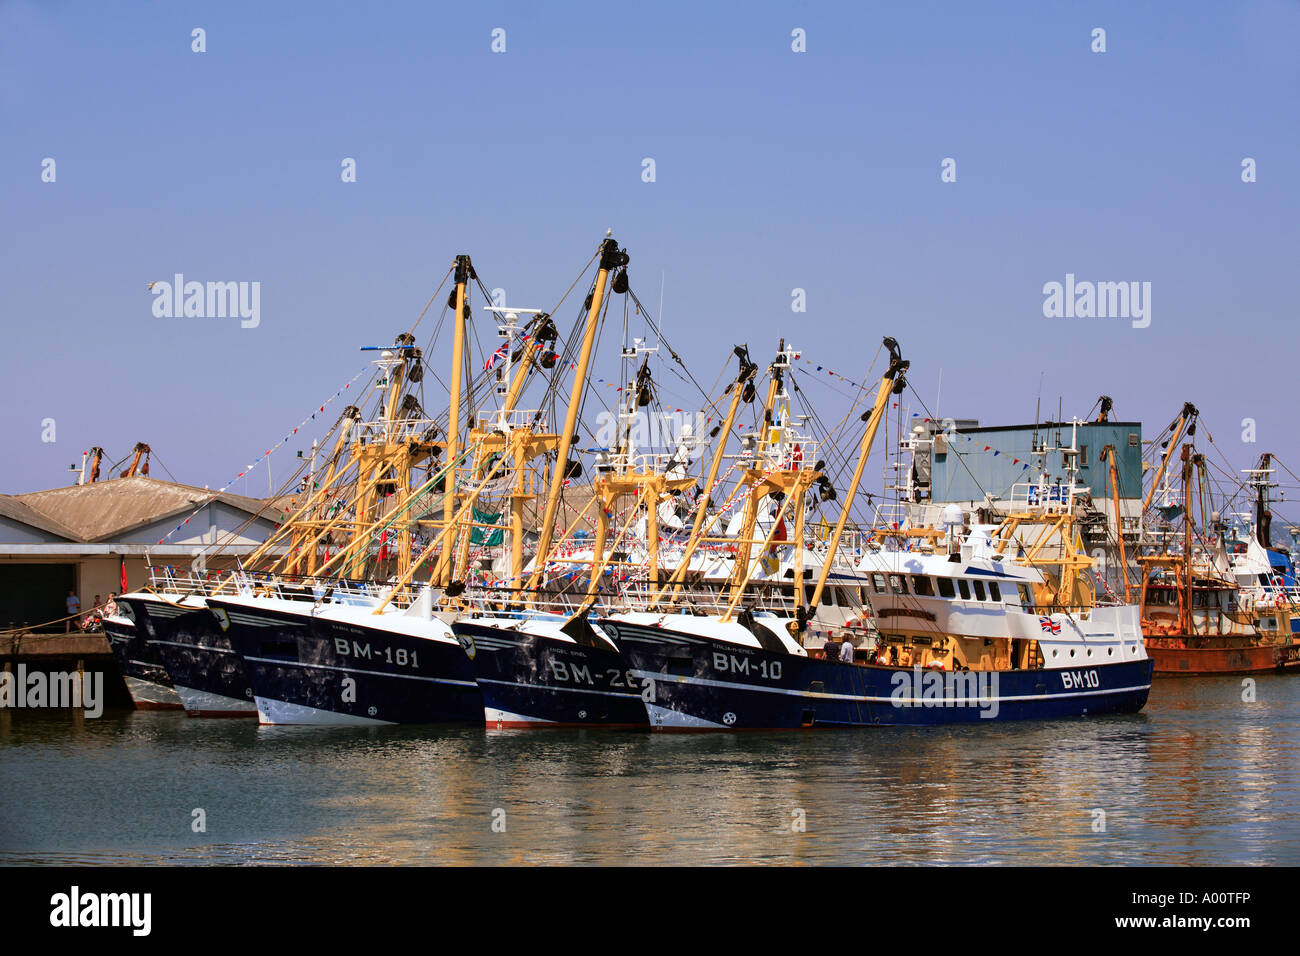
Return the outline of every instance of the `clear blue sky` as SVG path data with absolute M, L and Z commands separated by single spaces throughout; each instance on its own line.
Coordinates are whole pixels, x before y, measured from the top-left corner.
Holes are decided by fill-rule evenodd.
M 1296 412 L 1300 173 L 1300 2 L 601 4 L 122 3 L 0 1 L 0 319 L 3 329 L 5 492 L 63 485 L 82 448 L 102 444 L 115 459 L 144 439 L 179 481 L 221 485 L 365 363 L 356 346 L 385 343 L 411 324 L 457 252 L 470 252 L 487 285 L 505 287 L 513 304 L 549 307 L 610 227 L 630 252 L 633 284 L 650 304 L 664 273 L 667 333 L 711 383 L 725 350 L 745 339 L 764 362 L 780 334 L 846 376 L 861 372 L 885 333 L 899 338 L 919 391 L 933 397 L 942 368 L 942 411 L 992 424 L 1032 420 L 1041 376 L 1043 407 L 1083 415 L 1102 392 L 1114 396 L 1117 417 L 1143 420 L 1152 435 L 1190 399 L 1219 446 L 1243 469 L 1267 448 L 1300 473 Z M 261 326 L 248 330 L 232 319 L 155 318 L 147 283 L 179 272 L 191 279 L 261 281 Z M 1152 325 L 1138 330 L 1122 319 L 1045 319 L 1041 287 L 1065 278 L 1152 283 Z M 342 158 L 357 159 L 357 183 L 340 182 Z M 791 313 L 792 288 L 807 290 L 807 313 Z M 944 157 L 957 160 L 957 183 L 939 181 Z M 1257 160 L 1258 182 L 1241 182 L 1242 158 Z M 1245 417 L 1257 420 L 1257 444 L 1240 441 Z M 793 28 L 807 30 L 807 53 L 791 52 Z M 1105 28 L 1107 53 L 1091 52 L 1093 27 Z M 192 28 L 206 29 L 206 53 L 191 52 Z M 657 182 L 641 182 L 642 158 L 655 158 Z M 57 182 L 41 182 L 43 158 L 57 161 Z M 506 29 L 506 54 L 490 51 L 495 27 Z M 57 442 L 40 441 L 44 418 L 56 419 Z

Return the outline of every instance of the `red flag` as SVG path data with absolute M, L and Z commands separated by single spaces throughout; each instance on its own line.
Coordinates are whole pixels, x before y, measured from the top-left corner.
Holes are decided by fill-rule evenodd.
M 128 592 L 127 574 L 124 555 L 120 557 L 120 593 L 124 593 Z

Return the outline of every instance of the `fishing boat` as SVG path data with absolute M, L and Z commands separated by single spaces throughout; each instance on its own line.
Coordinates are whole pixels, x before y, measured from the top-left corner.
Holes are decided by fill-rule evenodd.
M 127 608 L 141 630 L 150 655 L 158 661 L 187 715 L 195 717 L 255 717 L 256 712 L 251 689 L 241 661 L 208 609 L 205 594 L 212 585 L 206 574 L 154 567 L 151 571 L 151 587 L 121 595 L 118 604 Z
M 608 293 L 629 294 L 626 271 L 630 256 L 608 235 L 601 245 L 599 266 L 584 306 L 586 314 L 579 351 L 572 364 L 573 377 L 564 427 L 535 450 L 554 450 L 555 460 L 567 465 L 552 469 L 531 575 L 525 583 L 522 560 L 522 521 L 514 521 L 511 530 L 514 558 L 508 588 L 497 592 L 505 607 L 502 611 L 464 615 L 451 624 L 471 663 L 483 696 L 485 724 L 494 728 L 582 726 L 648 727 L 640 692 L 616 646 L 599 626 L 588 620 L 588 607 L 570 615 L 555 612 L 566 607 L 577 572 L 557 570 L 556 563 L 568 566 L 586 565 L 588 593 L 596 592 L 620 541 L 609 542 L 609 516 L 616 501 L 630 493 L 647 502 L 647 517 L 652 527 L 658 519 L 661 495 L 692 483 L 693 479 L 668 477 L 657 458 L 640 456 L 625 444 L 597 475 L 586 507 L 598 513 L 596 538 L 585 558 L 570 546 L 559 562 L 553 562 L 553 544 L 565 546 L 578 521 L 555 543 L 554 532 L 566 484 L 581 475 L 581 467 L 572 456 L 599 326 L 612 298 Z M 649 387 L 643 375 L 638 389 L 632 382 L 620 406 L 622 413 L 636 409 L 638 394 Z M 647 567 L 658 569 L 658 557 L 653 542 L 644 557 Z M 651 530 L 645 540 L 658 542 L 658 535 Z M 515 473 L 522 473 L 523 458 L 519 460 Z
M 469 664 L 445 621 L 437 613 L 430 587 L 409 588 L 410 577 L 434 549 L 432 544 L 418 560 L 412 556 L 418 535 L 427 527 L 447 524 L 455 506 L 455 471 L 465 454 L 458 432 L 461 414 L 458 407 L 471 284 L 478 279 L 469 257 L 461 254 L 448 272 L 456 284 L 447 297 L 455 338 L 449 419 L 441 422 L 426 416 L 415 387 L 424 379 L 424 354 L 409 331 L 398 336 L 394 346 L 381 350 L 370 394 L 377 410 L 368 418 L 357 405 L 346 408 L 323 475 L 290 520 L 263 544 L 262 552 L 287 543 L 287 553 L 267 570 L 232 574 L 228 586 L 208 596 L 207 602 L 249 677 L 260 723 L 361 724 L 481 720 L 482 704 Z M 439 500 L 444 502 L 446 520 L 431 516 Z
M 714 602 L 735 569 L 736 536 L 708 534 L 749 484 L 772 466 L 795 477 L 786 487 L 800 497 L 817 484 L 816 445 L 790 431 L 781 380 L 795 352 L 782 342 L 769 372 L 770 384 L 761 411 L 769 440 L 737 491 L 719 509 L 710 508 L 726 446 L 741 406 L 755 402 L 757 366 L 742 345 L 733 350 L 739 361 L 735 377 L 728 385 L 729 408 L 711 437 L 721 434 L 700 492 L 689 502 L 688 490 L 697 483 L 686 468 L 701 444 L 692 429 L 684 428 L 671 447 L 651 448 L 638 445 L 636 418 L 654 399 L 655 385 L 647 360 L 659 347 L 625 338 L 621 355 L 624 365 L 614 434 L 608 444 L 593 448 L 593 476 L 586 503 L 552 547 L 554 520 L 567 482 L 553 475 L 531 575 L 521 593 L 513 591 L 515 609 L 509 614 L 465 616 L 451 625 L 472 659 L 484 697 L 486 725 L 497 729 L 584 726 L 648 728 L 644 686 L 611 636 L 607 614 L 593 621 L 596 606 L 657 604 L 664 600 Z M 598 274 L 591 299 L 584 343 L 593 342 L 608 272 L 614 292 L 631 297 L 638 313 L 647 314 L 626 283 L 626 256 L 607 246 L 606 268 Z M 571 451 L 563 437 L 575 434 L 592 354 L 588 344 L 579 356 L 558 458 L 566 461 Z M 758 577 L 765 583 L 784 582 L 774 540 L 768 540 Z M 762 524 L 771 539 L 787 540 L 779 513 Z M 757 498 L 744 499 L 750 535 L 758 524 Z M 594 512 L 594 532 L 578 538 L 577 521 Z M 652 330 L 671 356 L 676 355 L 647 315 Z M 705 545 L 731 549 L 709 554 Z M 742 440 L 753 445 L 757 434 L 746 434 Z
M 358 489 L 319 531 L 309 532 L 291 549 L 308 562 L 301 595 L 285 595 L 282 580 L 239 580 L 237 594 L 214 595 L 208 602 L 220 614 L 251 678 L 260 718 L 265 723 L 416 723 L 483 720 L 484 706 L 472 663 L 449 624 L 469 610 L 461 599 L 469 569 L 509 561 L 516 588 L 523 561 L 525 507 L 536 495 L 537 472 L 530 462 L 554 450 L 557 440 L 540 409 L 520 410 L 518 402 L 531 379 L 557 366 L 557 330 L 548 312 L 524 309 L 501 310 L 503 345 L 486 361 L 482 375 L 462 376 L 468 362 L 469 287 L 474 281 L 485 294 L 468 256 L 459 256 L 454 267 L 455 286 L 448 298 L 454 332 L 449 406 L 445 420 L 431 421 L 404 412 L 410 405 L 397 391 L 409 371 L 400 356 L 382 358 L 390 399 L 377 419 L 355 426 L 347 445 Z M 510 557 L 484 555 L 500 542 L 499 515 L 482 512 L 479 499 L 492 490 L 509 500 Z M 350 542 L 318 568 L 313 563 L 323 535 L 339 523 L 350 530 Z M 497 409 L 475 408 L 461 398 L 476 391 L 499 398 Z M 335 568 L 347 570 L 347 577 L 326 577 Z M 423 463 L 427 477 L 411 480 Z M 426 584 L 414 580 L 424 570 L 429 574 Z M 521 313 L 533 316 L 518 326 Z
M 749 572 L 749 534 L 742 537 L 737 586 L 721 614 L 681 608 L 609 614 L 596 622 L 618 645 L 642 684 L 653 729 L 789 729 L 1080 717 L 1140 711 L 1149 695 L 1152 665 L 1143 646 L 1136 606 L 1098 602 L 1074 526 L 1074 503 L 1079 492 L 1072 474 L 1066 487 L 1049 493 L 1045 477 L 1020 489 L 1019 507 L 997 526 L 962 535 L 955 530 L 923 529 L 922 536 L 940 545 L 932 551 L 880 549 L 864 556 L 858 572 L 870 583 L 880 640 L 871 659 L 844 661 L 811 655 L 799 640 L 823 594 L 835 561 L 823 559 L 809 604 L 789 617 L 767 607 L 738 607 Z M 835 556 L 872 443 L 890 396 L 904 389 L 906 367 L 892 338 L 885 340 L 891 354 L 863 435 L 857 466 L 825 553 Z M 759 483 L 756 495 L 768 495 L 777 487 Z
M 1269 607 L 1260 600 L 1274 588 L 1242 588 L 1239 574 L 1256 578 L 1261 569 L 1239 561 L 1236 574 L 1226 550 L 1222 522 L 1208 521 L 1212 527 L 1199 534 L 1193 520 L 1194 502 L 1199 491 L 1201 512 L 1205 512 L 1206 462 L 1189 441 L 1181 449 L 1182 502 L 1165 506 L 1166 513 L 1181 520 L 1181 532 L 1170 530 L 1136 559 L 1141 572 L 1140 602 L 1143 631 L 1156 676 L 1206 676 L 1279 672 L 1300 663 L 1300 647 L 1293 638 L 1290 620 L 1291 608 L 1286 587 L 1277 591 L 1283 605 Z M 1183 434 L 1194 435 L 1195 408 L 1187 405 L 1176 428 L 1147 497 L 1149 503 L 1172 455 L 1176 441 Z M 1256 536 L 1259 548 L 1267 548 L 1266 479 L 1258 487 Z M 1286 627 L 1279 627 L 1280 612 L 1286 613 Z
M 433 614 L 431 593 L 427 590 L 407 608 L 384 615 L 383 630 L 375 627 L 372 616 L 385 599 L 384 591 L 365 582 L 336 582 L 308 587 L 251 579 L 240 584 L 239 593 L 212 596 L 207 603 L 225 631 L 251 679 L 259 721 L 264 724 L 349 725 L 480 721 L 483 703 L 468 661 L 447 625 Z
M 130 607 L 119 601 L 117 613 L 103 617 L 102 626 L 135 707 L 142 710 L 182 710 L 184 705 L 172 684 L 165 668 L 153 649 L 148 645 Z

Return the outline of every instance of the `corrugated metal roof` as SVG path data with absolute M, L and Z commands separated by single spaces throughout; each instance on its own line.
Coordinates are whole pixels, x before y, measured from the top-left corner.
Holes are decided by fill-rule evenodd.
M 135 476 L 12 496 L 0 496 L 0 504 L 15 512 L 10 517 L 72 539 L 88 543 L 107 540 L 171 516 L 191 511 L 214 499 L 251 514 L 265 511 L 263 516 L 272 521 L 281 521 L 281 511 L 262 499 L 204 489 L 142 476 Z
M 77 540 L 77 533 L 60 522 L 40 513 L 12 496 L 0 494 L 0 515 L 41 530 L 72 540 Z

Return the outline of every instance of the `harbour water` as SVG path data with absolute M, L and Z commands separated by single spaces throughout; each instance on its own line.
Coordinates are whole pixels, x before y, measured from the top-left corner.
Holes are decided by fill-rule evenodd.
M 302 728 L 257 726 L 252 720 L 194 720 L 175 713 L 109 712 L 96 721 L 65 713 L 0 712 L 0 864 L 245 863 L 456 864 L 598 863 L 603 864 L 1300 864 L 1300 678 L 1258 677 L 1255 702 L 1244 702 L 1241 678 L 1156 681 L 1146 710 L 1135 716 L 1072 721 L 840 732 L 659 734 L 585 731 L 489 731 L 475 727 Z

